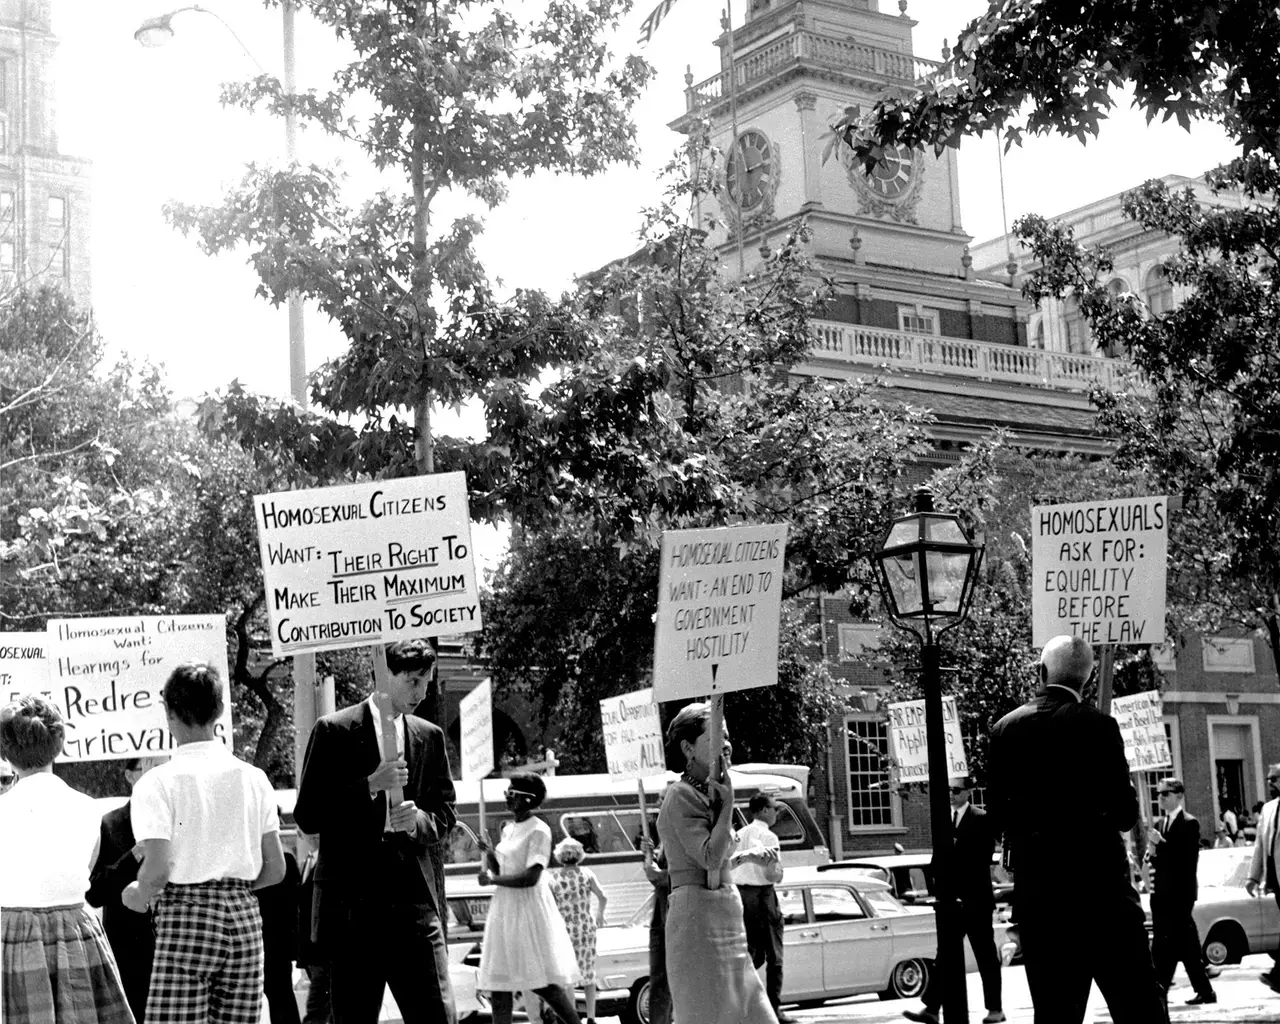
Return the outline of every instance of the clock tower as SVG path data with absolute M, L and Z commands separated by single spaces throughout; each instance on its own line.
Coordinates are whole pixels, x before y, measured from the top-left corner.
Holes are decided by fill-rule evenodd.
M 830 126 L 850 108 L 867 108 L 888 89 L 908 90 L 940 66 L 912 55 L 912 22 L 904 13 L 882 13 L 879 0 L 748 0 L 746 23 L 718 40 L 722 72 L 698 84 L 687 78 L 686 111 L 670 127 L 687 133 L 704 120 L 710 125 L 711 143 L 723 161 L 724 187 L 717 200 L 705 201 L 701 213 L 716 243 L 736 247 L 738 234 L 749 251 L 788 232 L 802 217 L 810 225 L 815 256 L 959 276 L 968 236 L 961 226 L 955 149 L 936 156 L 931 152 L 892 149 L 870 177 L 835 158 L 822 162 Z

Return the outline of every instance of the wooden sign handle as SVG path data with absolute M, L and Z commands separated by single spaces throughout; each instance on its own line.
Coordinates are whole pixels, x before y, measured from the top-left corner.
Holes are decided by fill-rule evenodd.
M 652 844 L 644 845 L 644 840 L 650 839 L 647 815 L 646 797 L 643 779 L 636 779 L 642 843 L 644 851 L 644 864 L 647 869 L 652 866 Z
M 709 748 L 710 763 L 709 770 L 709 777 L 712 781 L 721 782 L 720 773 L 721 755 L 723 747 L 723 696 L 717 693 L 711 699 L 709 730 L 710 739 Z M 721 887 L 721 865 L 717 865 L 708 870 L 707 889 L 716 890 Z
M 387 665 L 385 649 L 382 644 L 374 645 L 373 656 L 375 687 L 373 702 L 378 712 L 378 732 L 380 753 L 383 761 L 395 761 L 399 758 L 394 720 L 394 710 L 389 695 L 391 677 Z M 403 801 L 404 796 L 402 787 L 395 787 L 387 792 L 388 807 L 395 807 Z

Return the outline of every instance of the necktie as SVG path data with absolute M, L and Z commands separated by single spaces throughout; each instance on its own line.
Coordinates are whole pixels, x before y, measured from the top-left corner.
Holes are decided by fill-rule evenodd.
M 958 829 L 959 811 L 955 810 L 953 813 L 953 831 Z

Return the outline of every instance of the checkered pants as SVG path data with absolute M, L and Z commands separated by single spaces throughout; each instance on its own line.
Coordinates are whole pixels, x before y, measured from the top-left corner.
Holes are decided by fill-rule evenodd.
M 264 958 L 260 909 L 246 880 L 218 880 L 188 885 L 168 884 L 156 904 L 156 944 L 146 1014 L 148 1024 L 261 1024 Z

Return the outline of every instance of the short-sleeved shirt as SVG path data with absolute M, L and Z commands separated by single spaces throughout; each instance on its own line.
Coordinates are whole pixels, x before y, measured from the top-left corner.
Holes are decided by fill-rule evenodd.
M 136 840 L 165 839 L 172 843 L 171 883 L 189 884 L 219 879 L 256 880 L 262 869 L 262 837 L 280 829 L 274 789 L 263 771 L 236 758 L 222 742 L 214 740 L 178 745 L 171 760 L 152 769 L 137 782 L 132 793 L 132 824 Z
M 765 822 L 755 819 L 738 831 L 739 846 L 736 852 L 739 856 L 745 853 L 758 854 L 767 848 L 780 852 L 780 842 L 777 836 Z M 762 886 L 774 884 L 767 874 L 765 865 L 754 861 L 743 861 L 733 869 L 733 882 L 738 885 Z
M 82 904 L 88 887 L 91 862 L 99 835 L 101 816 L 93 799 L 70 788 L 65 782 L 51 773 L 40 772 L 29 775 L 0 798 L 0 907 L 49 907 Z
M 495 848 L 501 875 L 521 873 L 536 863 L 544 867 L 549 864 L 551 849 L 551 832 L 549 826 L 535 815 L 522 822 L 510 822 L 503 826 L 501 838 Z

